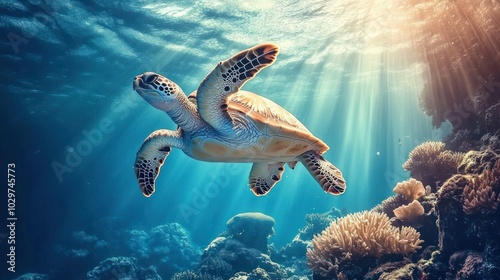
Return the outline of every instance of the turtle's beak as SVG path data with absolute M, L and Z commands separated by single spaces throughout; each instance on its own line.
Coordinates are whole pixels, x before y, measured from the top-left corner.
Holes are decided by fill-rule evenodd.
M 139 75 L 135 77 L 133 83 L 133 89 L 136 90 L 145 88 L 145 85 L 142 79 L 142 75 Z
M 158 74 L 151 72 L 146 72 L 140 75 L 139 75 L 134 78 L 133 87 L 134 90 L 143 89 L 153 89 L 152 85 L 151 87 L 151 83 L 152 83 L 158 79 Z

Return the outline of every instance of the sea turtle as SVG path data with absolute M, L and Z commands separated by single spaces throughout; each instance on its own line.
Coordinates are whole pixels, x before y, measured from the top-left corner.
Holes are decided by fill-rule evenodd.
M 179 127 L 176 131 L 163 129 L 155 131 L 146 138 L 137 154 L 134 169 L 142 192 L 147 198 L 155 192 L 155 181 L 172 147 L 180 149 L 187 155 L 198 160 L 213 162 L 253 162 L 249 178 L 249 186 L 256 196 L 266 195 L 282 177 L 285 162 L 293 169 L 298 161 L 302 163 L 325 191 L 335 195 L 343 194 L 346 186 L 341 171 L 321 156 L 329 147 L 322 141 L 313 135 L 304 125 L 285 109 L 268 99 L 250 92 L 240 90 L 244 83 L 253 78 L 260 70 L 274 62 L 279 52 L 278 46 L 267 42 L 243 51 L 220 63 L 206 76 L 197 89 L 187 97 L 177 84 L 157 73 L 149 72 L 136 76 L 133 82 L 133 88 L 149 103 L 156 108 L 166 112 Z

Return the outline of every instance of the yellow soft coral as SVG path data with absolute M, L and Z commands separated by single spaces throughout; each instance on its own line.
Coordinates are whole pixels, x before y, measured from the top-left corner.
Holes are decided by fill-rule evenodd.
M 418 199 L 424 195 L 426 191 L 422 183 L 419 181 L 413 178 L 409 179 L 409 180 L 397 183 L 396 187 L 392 190 L 396 193 L 402 195 L 411 200 L 415 200 Z
M 338 272 L 338 264 L 344 261 L 361 258 L 367 256 L 379 257 L 383 255 L 392 254 L 409 254 L 420 248 L 419 244 L 423 242 L 420 238 L 420 234 L 413 228 L 409 227 L 403 227 L 400 229 L 392 226 L 387 215 L 371 211 L 366 211 L 357 213 L 350 214 L 331 223 L 331 225 L 320 234 L 315 236 L 312 241 L 313 245 L 313 249 L 308 249 L 307 254 L 308 264 L 312 271 L 326 277 L 333 276 Z
M 497 161 L 492 170 L 487 169 L 480 175 L 473 175 L 471 183 L 465 186 L 463 192 L 463 209 L 465 213 L 470 215 L 479 213 L 486 214 L 494 213 L 500 204 L 500 195 L 493 190 L 494 184 L 500 184 L 500 161 Z

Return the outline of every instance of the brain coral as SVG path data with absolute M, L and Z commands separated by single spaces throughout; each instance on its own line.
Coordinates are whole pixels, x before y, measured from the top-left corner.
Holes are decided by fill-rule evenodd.
M 241 213 L 234 216 L 226 222 L 227 231 L 233 238 L 238 240 L 250 248 L 254 248 L 266 253 L 268 250 L 267 245 L 267 241 L 270 236 L 274 234 L 274 230 L 275 220 L 271 217 L 262 213 L 254 212 L 250 212 L 246 213 Z
M 428 141 L 421 144 L 416 147 L 410 152 L 408 160 L 403 164 L 403 168 L 408 171 L 410 171 L 410 175 L 414 178 L 420 181 L 425 185 L 430 185 L 434 192 L 436 189 L 436 183 L 445 181 L 457 172 L 457 168 L 463 158 L 463 153 L 457 153 L 444 149 L 445 144 L 441 142 Z
M 419 244 L 423 242 L 420 238 L 420 234 L 413 228 L 409 227 L 403 227 L 400 229 L 392 226 L 387 215 L 371 211 L 365 211 L 357 213 L 350 214 L 331 223 L 331 225 L 320 234 L 313 237 L 313 249 L 308 249 L 307 253 L 308 265 L 312 271 L 325 277 L 331 277 L 337 273 L 339 263 L 368 256 L 378 257 L 390 254 L 409 254 L 420 248 Z

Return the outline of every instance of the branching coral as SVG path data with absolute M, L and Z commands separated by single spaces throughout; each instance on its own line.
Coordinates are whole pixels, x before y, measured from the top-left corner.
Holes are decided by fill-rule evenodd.
M 408 160 L 403 164 L 403 168 L 408 171 L 410 171 L 410 175 L 414 178 L 420 181 L 425 185 L 429 185 L 434 188 L 435 188 L 437 182 L 443 182 L 457 172 L 457 168 L 463 158 L 463 154 L 450 151 L 444 149 L 444 143 L 429 141 L 421 144 L 416 147 L 410 152 Z
M 350 214 L 331 223 L 331 225 L 320 234 L 313 238 L 313 249 L 308 249 L 307 255 L 309 268 L 314 272 L 326 277 L 334 275 L 337 273 L 339 263 L 350 260 L 358 259 L 366 256 L 379 257 L 390 254 L 409 254 L 420 248 L 419 244 L 423 242 L 420 238 L 420 234 L 413 228 L 409 227 L 403 227 L 400 229 L 392 226 L 387 215 L 371 211 L 365 211 L 357 213 Z
M 424 209 L 422 205 L 416 200 L 413 201 L 413 202 L 407 205 L 404 205 L 397 208 L 393 210 L 395 215 L 399 220 L 412 223 L 413 222 L 417 221 L 418 218 L 424 214 Z
M 415 200 L 418 199 L 424 195 L 425 195 L 425 189 L 423 185 L 420 181 L 418 181 L 413 178 L 410 179 L 406 181 L 397 183 L 396 187 L 392 190 L 396 193 L 402 195 L 411 200 Z
M 479 213 L 484 214 L 489 214 L 496 211 L 500 204 L 500 195 L 494 191 L 495 186 L 500 187 L 500 163 L 498 160 L 492 170 L 486 169 L 480 176 L 474 175 L 474 176 L 470 184 L 466 185 L 463 191 L 463 209 L 465 213 L 470 215 Z

